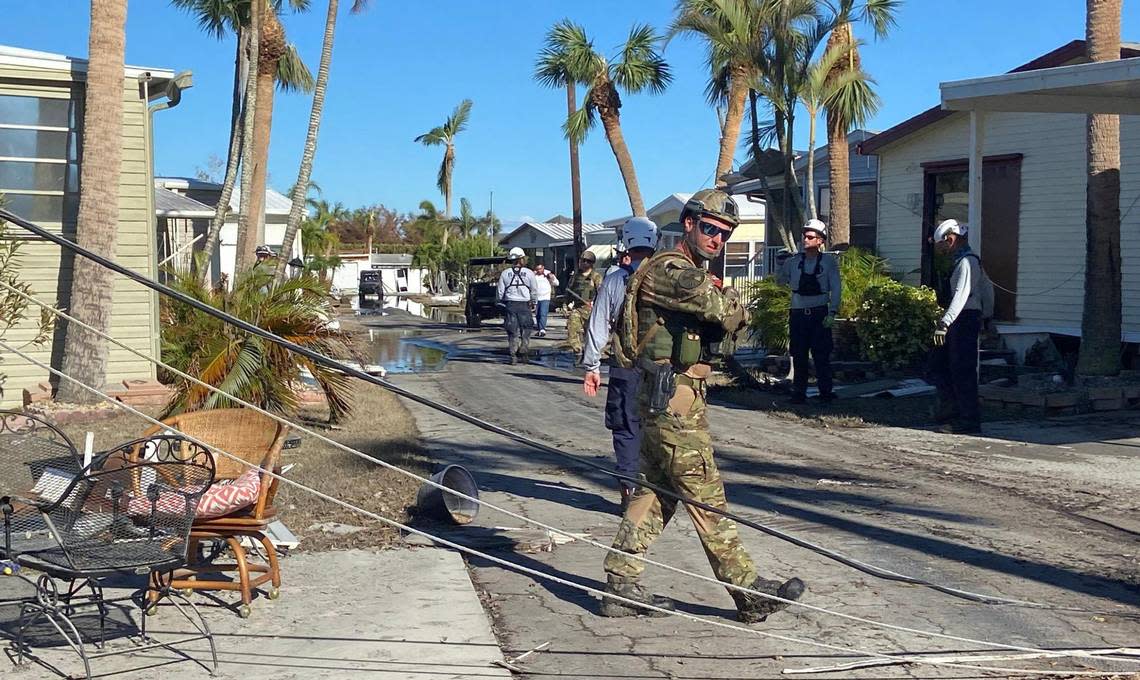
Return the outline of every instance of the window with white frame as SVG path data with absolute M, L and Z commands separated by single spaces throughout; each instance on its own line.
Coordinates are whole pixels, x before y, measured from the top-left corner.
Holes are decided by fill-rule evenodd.
M 33 92 L 0 91 L 0 194 L 4 194 L 4 208 L 33 222 L 58 225 L 76 220 L 79 183 L 77 126 L 78 116 L 75 105 L 68 93 L 61 92 L 56 96 Z
M 731 241 L 725 245 L 725 276 L 735 278 L 753 278 L 763 276 L 765 260 L 763 255 L 764 247 L 764 241 L 745 241 L 735 242 Z

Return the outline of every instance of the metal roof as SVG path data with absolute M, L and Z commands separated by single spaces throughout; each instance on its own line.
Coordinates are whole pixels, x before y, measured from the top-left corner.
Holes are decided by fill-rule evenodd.
M 88 60 L 59 54 L 4 45 L 0 45 L 0 63 L 16 66 L 22 66 L 52 70 L 65 71 L 78 75 L 85 75 L 88 67 Z M 132 66 L 126 65 L 124 74 L 129 77 L 136 77 L 141 74 L 149 72 L 155 77 L 173 78 L 174 72 L 169 69 Z
M 205 181 L 187 177 L 155 177 L 155 188 L 207 191 L 221 191 L 222 185 L 214 182 Z M 288 215 L 291 208 L 291 200 L 273 189 L 266 187 L 265 211 L 266 215 Z M 234 213 L 240 213 L 240 185 L 236 183 L 230 199 L 230 210 Z
M 154 194 L 156 215 L 163 217 L 180 218 L 193 218 L 214 217 L 215 209 L 200 202 L 161 187 L 156 187 Z
M 556 241 L 573 239 L 573 224 L 569 224 L 542 222 L 524 222 L 499 240 L 502 242 L 507 241 L 528 227 L 532 228 Z M 584 234 L 608 228 L 604 225 L 596 223 L 586 223 L 581 226 Z
M 1140 57 L 1120 60 L 1065 66 L 1034 71 L 941 83 L 943 109 L 1028 112 L 1073 113 L 1140 114 Z

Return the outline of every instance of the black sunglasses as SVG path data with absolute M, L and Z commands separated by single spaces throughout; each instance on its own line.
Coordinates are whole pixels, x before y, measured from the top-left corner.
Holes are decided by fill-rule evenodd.
M 731 236 L 732 230 L 723 228 L 720 226 L 711 222 L 701 221 L 699 224 L 699 228 L 702 234 L 708 237 L 713 237 L 720 235 L 726 240 Z

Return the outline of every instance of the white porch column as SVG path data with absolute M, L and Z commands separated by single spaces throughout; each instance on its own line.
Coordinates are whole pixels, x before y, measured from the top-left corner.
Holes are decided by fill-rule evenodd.
M 969 240 L 971 248 L 980 258 L 982 253 L 982 226 L 983 167 L 984 151 L 985 123 L 985 110 L 970 110 L 971 133 L 970 142 L 968 186 L 968 214 Z

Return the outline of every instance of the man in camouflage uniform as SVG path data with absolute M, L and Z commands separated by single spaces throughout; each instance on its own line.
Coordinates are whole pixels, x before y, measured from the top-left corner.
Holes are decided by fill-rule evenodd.
M 640 399 L 642 426 L 641 473 L 648 482 L 719 509 L 727 508 L 723 484 L 715 462 L 706 415 L 706 379 L 711 371 L 709 360 L 719 352 L 719 342 L 745 325 L 745 311 L 735 290 L 723 287 L 703 266 L 717 257 L 739 221 L 736 204 L 725 192 L 709 189 L 694 194 L 680 213 L 685 235 L 677 249 L 655 254 L 632 275 L 618 327 L 624 353 L 635 357 L 642 372 Z M 643 556 L 676 512 L 678 501 L 641 486 L 629 503 L 613 545 L 619 552 L 608 553 L 604 566 L 607 576 L 606 592 L 644 603 L 671 609 L 671 601 L 649 593 L 638 581 L 646 564 L 633 556 Z M 685 504 L 715 574 L 720 581 L 791 600 L 800 598 L 805 586 L 798 577 L 782 582 L 759 577 L 754 563 L 740 541 L 736 524 L 726 517 Z M 788 604 L 730 589 L 741 621 L 755 624 Z M 604 597 L 601 612 L 605 616 L 653 615 L 658 612 Z
M 584 347 L 585 333 L 595 295 L 602 282 L 603 276 L 594 269 L 596 255 L 589 251 L 583 251 L 578 265 L 567 286 L 568 296 L 573 307 L 567 320 L 567 341 L 569 348 L 576 358 L 580 358 Z

